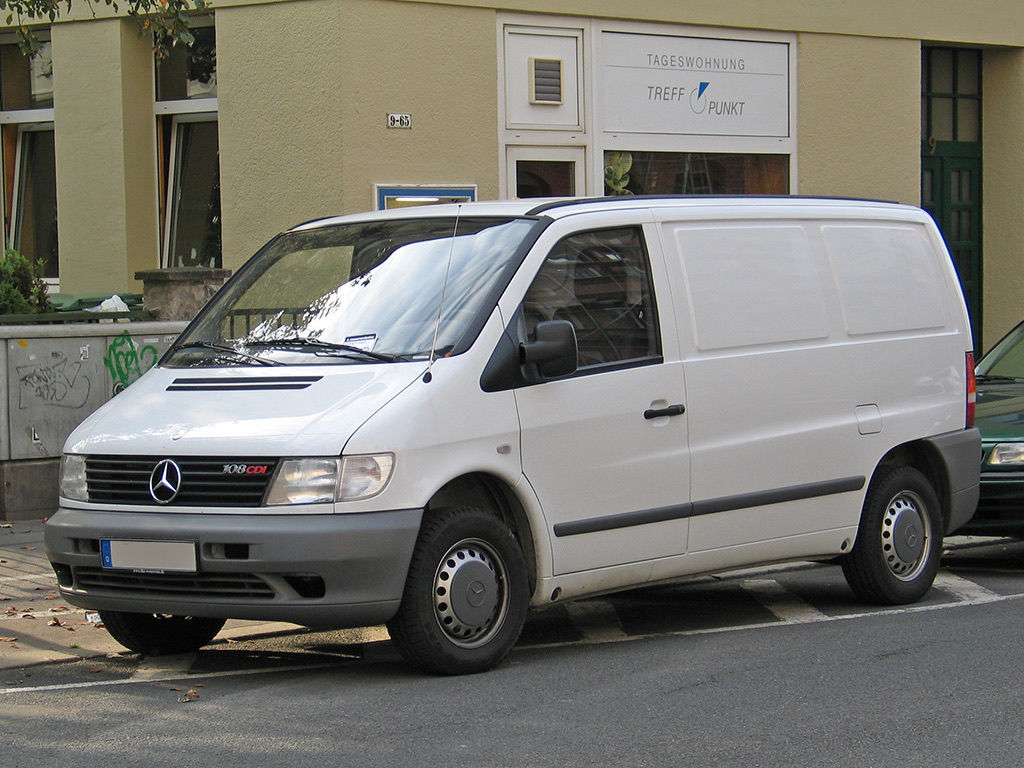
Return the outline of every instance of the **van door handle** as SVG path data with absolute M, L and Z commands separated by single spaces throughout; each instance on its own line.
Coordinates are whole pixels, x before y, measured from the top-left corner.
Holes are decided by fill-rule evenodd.
M 669 417 L 685 414 L 685 406 L 681 403 L 658 409 L 648 409 L 644 411 L 644 418 L 648 420 L 656 419 L 662 417 Z

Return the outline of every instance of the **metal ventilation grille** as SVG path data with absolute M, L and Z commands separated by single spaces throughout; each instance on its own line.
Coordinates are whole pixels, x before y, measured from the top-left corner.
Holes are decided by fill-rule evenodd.
M 181 377 L 177 378 L 167 387 L 167 391 L 251 391 L 274 390 L 303 390 L 320 380 L 322 376 L 289 376 L 287 377 L 242 377 L 220 378 L 197 378 Z
M 278 460 L 274 458 L 198 457 L 172 458 L 181 469 L 181 482 L 178 494 L 167 506 L 244 507 L 256 507 L 260 506 Z M 167 457 L 89 456 L 86 460 L 86 476 L 89 502 L 116 504 L 151 505 L 156 503 L 149 490 L 150 478 L 157 463 Z M 260 467 L 258 474 L 238 471 L 238 467 Z M 232 467 L 232 471 L 225 471 L 225 467 Z
M 562 83 L 562 61 L 557 59 L 529 58 L 530 87 L 530 100 L 532 104 L 559 105 L 563 104 Z
M 113 571 L 100 568 L 76 567 L 73 572 L 77 589 L 100 592 L 139 593 L 176 597 L 205 597 L 243 600 L 248 599 L 268 600 L 274 598 L 274 590 L 257 575 L 231 573 L 215 574 L 142 574 L 125 571 Z

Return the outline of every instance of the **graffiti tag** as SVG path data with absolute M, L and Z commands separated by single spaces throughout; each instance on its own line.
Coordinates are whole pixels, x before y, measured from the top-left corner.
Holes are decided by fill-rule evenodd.
M 116 395 L 136 380 L 141 377 L 144 372 L 154 366 L 159 356 L 155 347 L 151 345 L 139 346 L 126 330 L 121 335 L 110 341 L 103 361 L 113 381 L 113 394 Z
M 19 408 L 24 410 L 40 404 L 44 404 L 73 409 L 81 408 L 88 399 L 91 387 L 89 377 L 80 374 L 81 362 L 70 362 L 62 353 L 54 353 L 55 361 L 50 365 L 17 366 L 20 386 L 19 391 Z

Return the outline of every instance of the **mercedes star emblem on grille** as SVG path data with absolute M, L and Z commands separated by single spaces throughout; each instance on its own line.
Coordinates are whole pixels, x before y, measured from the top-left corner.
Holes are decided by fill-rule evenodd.
M 159 504 L 168 504 L 176 498 L 181 487 L 182 475 L 180 467 L 172 459 L 163 459 L 156 464 L 149 479 L 149 491 L 152 498 Z

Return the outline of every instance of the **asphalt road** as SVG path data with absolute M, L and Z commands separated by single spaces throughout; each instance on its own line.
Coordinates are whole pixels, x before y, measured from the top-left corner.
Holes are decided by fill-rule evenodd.
M 487 674 L 456 678 L 422 677 L 403 666 L 386 641 L 356 642 L 344 633 L 307 633 L 218 645 L 187 656 L 146 659 L 130 653 L 0 673 L 0 765 L 9 766 L 93 765 L 98 766 L 702 766 L 1020 766 L 1024 752 L 1021 680 L 1024 543 L 998 542 L 948 553 L 936 588 L 918 605 L 886 610 L 858 604 L 835 566 L 816 566 L 762 570 L 580 602 L 534 613 L 509 662 Z

